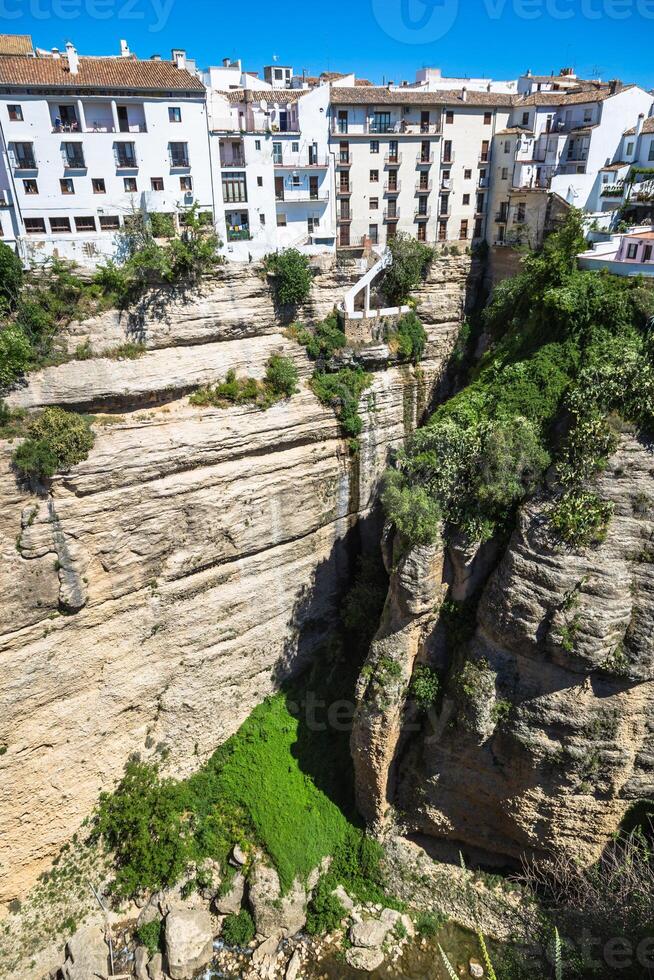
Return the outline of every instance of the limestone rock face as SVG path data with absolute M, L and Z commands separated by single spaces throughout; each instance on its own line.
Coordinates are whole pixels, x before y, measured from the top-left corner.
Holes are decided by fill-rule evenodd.
M 279 878 L 275 869 L 258 860 L 255 864 L 249 883 L 248 899 L 252 910 L 257 933 L 267 937 L 293 935 L 304 927 L 306 920 L 307 894 L 303 884 L 296 879 L 289 890 L 282 897 Z
M 266 283 L 252 270 L 227 268 L 192 294 L 136 312 L 148 352 L 137 360 L 92 359 L 37 371 L 12 397 L 13 404 L 33 408 L 55 403 L 95 411 L 95 444 L 87 460 L 53 480 L 48 492 L 38 496 L 17 483 L 9 461 L 15 445 L 0 441 L 0 657 L 0 817 L 0 903 L 22 896 L 90 812 L 100 791 L 114 785 L 131 754 L 158 759 L 166 749 L 166 771 L 180 777 L 199 765 L 240 725 L 255 706 L 305 663 L 332 617 L 350 567 L 351 539 L 372 511 L 388 456 L 413 431 L 442 380 L 445 360 L 454 343 L 468 286 L 471 260 L 462 257 L 432 276 L 423 293 L 429 349 L 418 370 L 406 365 L 377 371 L 359 406 L 364 423 L 357 456 L 351 455 L 332 410 L 320 405 L 306 383 L 313 369 L 302 348 L 284 336 Z M 248 405 L 218 409 L 191 407 L 185 394 L 199 384 L 219 380 L 229 367 L 261 378 L 271 351 L 286 351 L 301 368 L 299 393 L 263 412 Z M 89 339 L 96 354 L 138 337 L 114 311 L 69 329 L 71 349 Z M 324 316 L 357 276 L 329 267 L 315 276 L 306 316 Z
M 180 911 L 172 911 L 167 915 L 165 925 L 165 946 L 168 971 L 172 980 L 187 980 L 211 960 L 213 953 L 213 925 L 210 914 L 205 911 Z
M 618 450 L 597 482 L 596 491 L 615 506 L 604 542 L 577 551 L 556 546 L 547 530 L 548 500 L 530 502 L 522 509 L 511 542 L 483 590 L 477 613 L 477 629 L 466 656 L 476 665 L 473 682 L 468 674 L 465 699 L 451 686 L 439 720 L 410 741 L 402 761 L 402 775 L 396 799 L 405 813 L 413 814 L 415 830 L 467 846 L 468 853 L 518 860 L 522 850 L 538 855 L 550 850 L 565 850 L 586 860 L 594 858 L 617 828 L 630 803 L 654 793 L 654 642 L 653 538 L 654 534 L 654 463 L 651 448 L 624 433 Z M 425 645 L 435 642 L 436 631 Z
M 82 927 L 76 931 L 67 944 L 66 950 L 67 956 L 61 971 L 64 980 L 87 980 L 91 977 L 98 976 L 105 976 L 108 968 L 108 949 L 102 928 L 96 924 Z

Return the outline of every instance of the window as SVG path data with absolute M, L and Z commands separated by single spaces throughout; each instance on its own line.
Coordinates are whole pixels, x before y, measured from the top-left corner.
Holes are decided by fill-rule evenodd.
M 429 163 L 431 159 L 431 144 L 427 141 L 421 141 L 420 162 L 425 163 Z M 449 144 L 451 151 L 451 141 L 446 141 L 446 145 Z
M 282 154 L 282 142 L 273 142 L 273 164 L 281 164 L 283 159 Z
M 652 257 L 653 249 L 653 245 L 645 245 L 643 252 L 642 261 L 645 262 L 651 261 Z
M 482 237 L 482 219 L 476 218 L 474 226 L 474 232 L 473 237 L 478 238 Z
M 226 203 L 240 203 L 247 202 L 247 196 L 246 177 L 245 172 L 236 172 L 222 175 L 222 183 L 223 201 Z
M 476 195 L 476 204 L 475 209 L 477 213 L 483 212 L 484 208 L 485 200 L 485 196 L 482 192 Z
M 650 161 L 654 161 L 654 139 L 650 141 L 649 147 L 649 151 L 648 160 Z
M 468 220 L 462 220 L 460 224 L 460 228 L 459 239 L 468 239 Z
M 378 224 L 369 224 L 368 235 L 372 244 L 378 244 Z
M 391 113 L 388 111 L 375 111 L 373 114 L 373 118 L 370 127 L 371 131 L 377 133 L 387 133 L 392 131 L 391 118 Z
M 491 124 L 492 118 L 492 113 L 490 112 L 485 112 L 484 115 L 484 124 L 487 125 Z
M 508 178 L 508 168 L 504 167 L 502 168 L 501 169 L 501 179 L 503 180 L 507 180 Z
M 453 158 L 452 153 L 452 140 L 447 140 L 443 142 L 443 162 L 446 163 L 452 162 Z M 424 145 L 423 147 L 423 154 L 424 152 Z
M 350 227 L 347 223 L 340 226 L 339 233 L 339 246 L 346 247 L 350 245 Z
M 438 224 L 438 241 L 445 241 L 447 238 L 447 220 L 440 220 Z
M 169 107 L 168 111 L 169 121 L 171 123 L 181 123 L 182 120 L 181 115 L 181 107 Z
M 71 233 L 70 219 L 67 217 L 52 217 L 49 219 L 50 225 L 51 233 L 55 234 L 60 233 Z
M 36 169 L 36 162 L 33 149 L 33 144 L 30 142 L 16 142 L 11 145 L 13 156 L 14 166 L 19 169 Z
M 287 223 L 287 218 L 286 214 L 282 213 L 278 213 L 276 223 L 278 227 L 286 227 Z
M 193 187 L 192 180 L 192 176 L 182 176 L 179 178 L 180 182 L 180 189 L 183 191 L 192 191 Z
M 78 169 L 85 169 L 85 163 L 82 142 L 66 142 L 62 144 L 62 153 L 64 160 L 64 165 L 69 168 Z
M 419 221 L 417 225 L 417 241 L 425 242 L 427 238 L 427 223 L 424 221 Z
M 45 220 L 42 218 L 25 218 L 24 223 L 27 234 L 46 234 Z
M 266 221 L 265 214 L 260 214 L 259 217 L 260 225 L 265 225 Z
M 587 107 L 584 111 L 584 122 L 591 122 L 592 120 L 592 109 Z
M 263 177 L 261 176 L 257 176 L 257 186 L 259 187 L 263 187 Z
M 506 153 L 510 153 L 511 151 L 511 141 L 509 140 L 505 140 L 504 143 L 504 152 Z
M 481 147 L 480 160 L 483 162 L 487 162 L 489 157 L 489 145 L 490 145 L 488 140 L 484 140 Z
M 627 259 L 635 259 L 637 255 L 637 244 L 633 243 L 629 243 L 627 247 L 627 256 L 626 254 Z
M 275 78 L 277 80 L 283 80 L 283 73 L 282 69 L 276 68 L 274 72 Z
M 375 197 L 374 198 L 370 198 L 369 205 L 370 209 L 373 210 L 377 210 L 379 207 L 379 199 Z
M 4 237 L 4 230 L 0 221 L 0 237 Z
M 255 149 L 256 151 L 260 151 L 261 149 L 261 140 L 257 139 L 256 141 L 255 139 Z
M 388 158 L 389 162 L 399 163 L 399 145 L 397 140 L 390 140 L 389 143 L 389 149 Z
M 528 126 L 529 122 L 529 112 L 523 112 L 522 115 L 522 126 Z
M 291 180 L 291 184 L 293 188 L 299 188 L 301 185 L 301 179 L 299 175 L 297 174 L 293 174 Z
M 70 178 L 64 178 L 60 180 L 60 189 L 62 194 L 68 194 L 66 195 L 74 194 L 74 181 Z
M 184 142 L 171 142 L 169 145 L 169 149 L 170 163 L 172 168 L 181 167 L 189 167 L 188 143 Z
M 467 193 L 462 195 L 462 204 L 465 205 L 469 205 L 470 203 L 470 195 L 471 194 Z
M 448 124 L 452 124 L 454 121 L 454 114 L 453 110 L 447 110 L 445 114 L 445 122 Z
M 105 180 L 101 178 L 92 179 L 92 185 L 93 193 L 98 194 L 102 194 L 106 193 Z
M 292 142 L 291 147 L 293 153 L 298 153 L 299 151 L 299 142 Z
M 12 105 L 8 105 L 8 115 L 10 121 L 23 121 L 23 117 L 22 106 L 17 104 Z
M 316 216 L 307 216 L 307 231 L 309 235 L 313 234 L 317 230 L 319 226 L 319 218 Z
M 386 235 L 388 241 L 397 237 L 397 226 L 394 222 L 387 227 L 387 233 Z
M 465 169 L 464 172 L 464 179 L 468 180 L 472 178 L 472 170 L 470 169 Z
M 374 140 L 370 141 L 370 153 L 374 154 L 378 154 L 379 152 L 379 141 L 377 140 Z
M 151 191 L 164 191 L 164 183 L 163 178 L 159 177 L 152 177 L 151 180 Z
M 76 232 L 88 232 L 90 231 L 95 232 L 96 229 L 95 220 L 93 216 L 74 217 Z
M 483 168 L 479 170 L 479 181 L 481 185 L 485 180 L 486 178 L 486 170 L 487 169 Z
M 104 231 L 116 230 L 120 227 L 119 216 L 99 216 L 100 229 Z
M 626 146 L 626 155 L 630 157 L 633 153 L 634 147 L 634 143 L 632 142 L 628 142 Z
M 116 166 L 120 168 L 135 168 L 137 165 L 137 161 L 135 149 L 135 144 L 132 142 L 120 142 L 114 144 L 114 149 Z
M 348 110 L 339 110 L 337 118 L 337 129 L 339 133 L 348 133 Z
M 26 195 L 38 195 L 38 187 L 36 179 L 24 179 L 23 182 L 24 191 Z
M 379 171 L 377 170 L 370 170 L 370 182 L 375 182 L 375 183 L 379 181 Z
M 137 183 L 136 178 L 132 177 L 124 177 L 124 189 L 126 193 L 137 193 Z
M 428 200 L 427 196 L 418 196 L 418 213 L 421 215 L 428 215 Z M 447 199 L 445 196 L 445 202 Z
M 525 222 L 526 214 L 526 205 L 524 202 L 520 202 L 517 207 L 516 219 L 518 223 L 522 224 Z

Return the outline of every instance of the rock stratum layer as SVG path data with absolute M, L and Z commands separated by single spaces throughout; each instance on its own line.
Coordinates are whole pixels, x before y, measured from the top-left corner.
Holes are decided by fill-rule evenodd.
M 298 668 L 327 630 L 351 562 L 351 538 L 374 504 L 379 480 L 389 454 L 415 426 L 441 378 L 472 281 L 469 257 L 437 260 L 420 297 L 429 346 L 419 370 L 403 366 L 378 371 L 360 403 L 364 424 L 358 456 L 351 456 L 332 411 L 320 405 L 306 384 L 312 368 L 302 349 L 282 334 L 266 284 L 250 269 L 227 268 L 192 296 L 159 295 L 127 318 L 112 312 L 69 329 L 69 349 L 88 340 L 97 356 L 133 338 L 145 343 L 148 352 L 134 362 L 100 357 L 41 370 L 9 402 L 30 409 L 55 403 L 94 411 L 96 442 L 88 459 L 54 481 L 47 494 L 34 495 L 19 486 L 10 465 L 12 444 L 0 442 L 0 581 L 3 597 L 0 619 L 0 901 L 21 897 L 91 810 L 101 789 L 113 786 L 130 754 L 168 749 L 167 771 L 180 776 L 201 763 L 282 680 Z M 291 355 L 300 368 L 301 391 L 265 412 L 249 407 L 202 409 L 189 405 L 186 392 L 223 376 L 229 367 L 260 378 L 273 350 Z M 304 319 L 326 315 L 353 279 L 353 274 L 329 268 L 317 275 Z
M 440 668 L 445 679 L 445 695 L 417 731 L 404 676 L 399 706 L 392 686 L 382 707 L 387 713 L 391 702 L 394 724 L 389 752 L 389 727 L 380 723 L 379 698 L 363 688 L 353 738 L 361 807 L 378 821 L 392 802 L 399 810 L 408 830 L 461 847 L 470 860 L 518 862 L 522 854 L 568 853 L 589 861 L 597 856 L 634 802 L 654 796 L 654 575 L 654 458 L 651 447 L 624 431 L 618 449 L 593 488 L 615 507 L 604 542 L 578 551 L 555 546 L 548 531 L 548 498 L 528 502 L 520 511 L 511 541 L 484 585 L 490 566 L 488 548 L 466 550 L 449 543 L 443 569 L 455 599 L 469 599 L 482 582 L 471 638 L 461 651 L 452 632 L 434 610 L 415 609 L 412 628 L 424 631 L 421 648 L 411 656 Z M 388 617 L 383 639 L 386 656 L 406 664 L 406 616 L 398 630 Z M 411 577 L 392 577 L 387 609 L 411 586 Z M 426 578 L 422 574 L 414 584 L 418 600 Z M 417 551 L 411 562 L 417 569 L 426 558 Z M 371 651 L 370 666 L 378 659 L 378 641 Z M 462 682 L 465 662 L 475 665 Z

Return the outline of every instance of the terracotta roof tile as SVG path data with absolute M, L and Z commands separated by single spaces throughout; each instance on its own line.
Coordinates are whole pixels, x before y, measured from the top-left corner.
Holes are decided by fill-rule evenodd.
M 264 99 L 270 107 L 274 104 L 291 104 L 296 102 L 311 91 L 310 89 L 276 90 L 233 89 L 219 94 L 223 94 L 231 104 L 240 104 L 244 102 L 259 102 Z
M 139 60 L 132 58 L 122 58 L 80 57 L 78 73 L 72 74 L 69 69 L 67 57 L 49 58 L 16 56 L 0 58 L 0 87 L 21 88 L 27 87 L 82 90 L 89 89 L 204 92 L 204 87 L 201 81 L 185 69 L 179 69 L 172 61 L 156 60 Z
M 0 34 L 0 56 L 23 55 L 33 55 L 33 45 L 31 35 Z
M 386 87 L 331 87 L 331 103 L 342 105 L 355 104 L 376 105 L 381 104 L 436 105 L 453 106 L 460 105 L 500 107 L 513 105 L 515 97 L 507 93 L 467 91 L 467 97 L 464 102 L 460 89 L 448 91 L 425 91 L 421 89 L 410 89 L 390 90 Z
M 561 92 L 537 92 L 527 96 L 518 97 L 515 104 L 529 106 L 551 106 L 581 104 L 600 102 L 605 100 L 615 94 L 619 94 L 634 87 L 633 85 L 626 85 L 615 92 L 611 92 L 610 88 L 606 87 L 599 89 L 594 88 L 569 93 Z
M 644 120 L 642 132 L 646 134 L 654 134 L 654 117 L 650 116 Z M 624 135 L 628 136 L 635 135 L 636 129 L 633 127 L 625 131 Z

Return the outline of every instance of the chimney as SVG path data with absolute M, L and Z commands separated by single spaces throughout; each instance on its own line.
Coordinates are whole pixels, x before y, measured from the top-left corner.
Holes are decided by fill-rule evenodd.
M 130 50 L 126 40 L 122 39 L 121 38 L 120 42 L 120 57 L 130 57 Z
M 185 50 L 181 49 L 173 49 L 171 53 L 172 55 L 172 59 L 175 63 L 178 69 L 184 70 L 186 66 L 186 54 Z
M 78 55 L 74 46 L 71 41 L 67 41 L 65 46 L 67 55 L 69 72 L 74 75 L 78 73 L 79 65 L 79 60 Z
M 58 48 L 54 47 L 51 50 L 52 58 L 55 59 L 60 59 L 61 56 Z
M 230 67 L 231 63 L 230 58 L 223 58 L 222 63 L 223 67 L 228 68 Z
M 638 117 L 635 129 L 635 137 L 638 138 L 641 134 L 644 122 L 644 114 L 640 113 Z
M 528 68 L 526 72 L 526 77 L 530 78 L 532 76 L 532 72 L 530 68 Z
M 467 95 L 468 97 L 467 88 L 464 86 L 461 91 L 461 98 L 463 102 L 467 101 Z
M 609 91 L 612 96 L 621 90 L 623 86 L 621 79 L 614 79 L 609 81 Z

